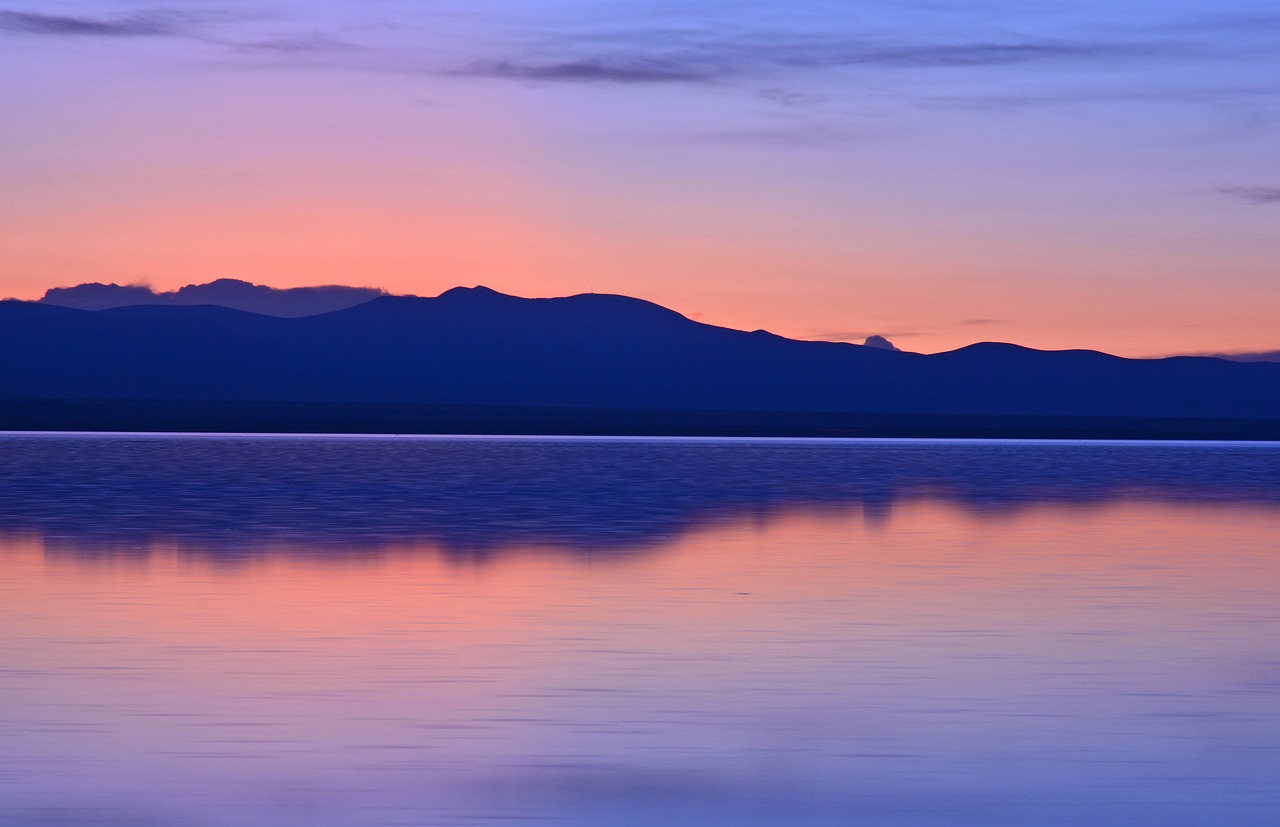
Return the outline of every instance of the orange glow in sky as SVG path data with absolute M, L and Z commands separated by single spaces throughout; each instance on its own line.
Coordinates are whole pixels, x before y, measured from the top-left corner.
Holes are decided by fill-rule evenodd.
M 390 1 L 375 25 L 357 5 L 281 3 L 270 19 L 237 14 L 139 17 L 116 1 L 62 4 L 67 17 L 21 14 L 0 25 L 0 191 L 0 294 L 32 300 L 51 287 L 92 281 L 151 284 L 163 290 L 228 277 L 281 287 L 341 283 L 425 295 L 475 283 L 527 297 L 610 291 L 645 298 L 707 322 L 798 337 L 857 341 L 881 333 L 906 349 L 932 352 L 992 339 L 1043 348 L 1089 347 L 1131 356 L 1276 349 L 1280 303 L 1280 156 L 1256 79 L 1275 76 L 1274 49 L 1262 49 L 1247 28 L 1204 30 L 1200 51 L 1179 41 L 1179 59 L 1152 46 L 1174 30 L 1185 8 L 1114 10 L 1111 19 L 1056 17 L 1012 5 L 1002 28 L 1026 35 L 994 46 L 988 20 L 965 12 L 919 17 L 909 4 L 867 4 L 857 26 L 814 0 L 749 22 L 710 2 L 675 22 L 619 7 L 599 21 L 560 1 L 518 5 L 492 0 L 451 10 Z M 645 34 L 676 24 L 710 33 L 690 52 Z M 821 51 L 853 30 L 881 32 L 853 55 Z M 1035 49 L 1077 38 L 1079 49 Z

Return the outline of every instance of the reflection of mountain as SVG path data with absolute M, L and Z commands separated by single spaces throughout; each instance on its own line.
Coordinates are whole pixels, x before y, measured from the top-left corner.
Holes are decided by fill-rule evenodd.
M 918 443 L 530 440 L 479 439 L 38 437 L 0 437 L 0 533 L 43 535 L 47 547 L 85 554 L 144 551 L 151 543 L 171 543 L 193 553 L 231 558 L 262 553 L 281 546 L 310 547 L 318 554 L 362 554 L 393 545 L 434 544 L 448 553 L 482 557 L 523 545 L 558 547 L 577 553 L 623 552 L 655 547 L 700 525 L 808 510 L 862 509 L 869 518 L 882 518 L 902 499 L 934 498 L 993 514 L 1037 503 L 1090 504 L 1128 496 L 1160 500 L 1249 502 L 1280 509 L 1280 448 L 1262 446 L 1017 443 Z
M 383 297 L 327 314 L 287 320 L 216 307 L 138 306 L 92 312 L 23 302 L 0 302 L 0 426 L 14 429 L 423 431 L 678 433 L 885 433 L 925 416 L 925 434 L 1027 434 L 1025 420 L 1055 420 L 1037 433 L 1086 434 L 1060 418 L 1125 417 L 1219 422 L 1180 430 L 1151 423 L 1100 427 L 1098 435 L 1280 435 L 1280 365 L 1204 359 L 1129 360 L 1087 351 L 1042 352 L 1005 344 L 976 345 L 946 354 L 922 355 L 842 343 L 806 342 L 700 324 L 654 304 L 621 296 L 585 295 L 556 299 L 523 299 L 477 288 L 452 290 L 437 298 Z M 441 423 L 441 409 L 473 405 L 480 413 Z M 1016 419 L 965 424 L 955 416 Z

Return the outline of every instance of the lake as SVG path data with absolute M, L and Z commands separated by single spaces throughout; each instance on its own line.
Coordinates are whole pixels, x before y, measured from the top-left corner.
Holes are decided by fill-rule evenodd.
M 1280 823 L 1280 444 L 72 435 L 0 435 L 0 825 L 660 825 L 1272 825 Z

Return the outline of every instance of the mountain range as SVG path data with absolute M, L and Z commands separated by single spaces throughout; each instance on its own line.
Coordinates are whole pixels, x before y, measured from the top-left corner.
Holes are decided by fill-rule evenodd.
M 793 434 L 1280 437 L 1280 364 L 1234 362 L 1211 358 L 1126 359 L 1092 351 L 1040 351 L 1003 343 L 983 343 L 945 353 L 927 355 L 845 343 L 802 341 L 702 324 L 648 301 L 606 293 L 530 300 L 478 287 L 453 289 L 433 298 L 381 295 L 332 312 L 288 318 L 216 306 L 163 302 L 88 311 L 42 302 L 0 301 L 0 427 L 231 430 L 293 430 Z

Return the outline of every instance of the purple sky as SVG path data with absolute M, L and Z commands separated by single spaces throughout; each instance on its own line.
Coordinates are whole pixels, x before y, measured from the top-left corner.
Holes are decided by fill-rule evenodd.
M 716 2 L 647 3 L 487 0 L 200 1 L 168 6 L 99 0 L 0 5 L 0 293 L 31 299 L 52 286 L 88 281 L 147 281 L 162 289 L 229 276 L 280 286 L 340 282 L 425 294 L 476 282 L 527 296 L 604 290 L 642 296 L 711 322 L 805 337 L 860 339 L 877 332 L 910 349 L 937 350 L 993 338 L 1042 347 L 1095 347 L 1129 355 L 1280 348 L 1280 8 L 1270 2 Z

